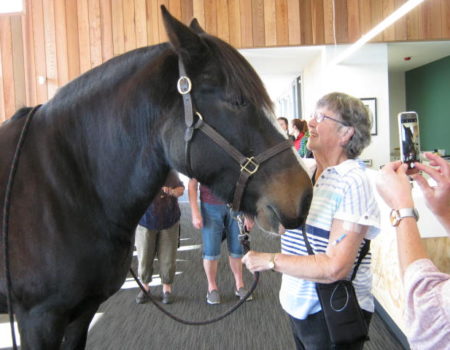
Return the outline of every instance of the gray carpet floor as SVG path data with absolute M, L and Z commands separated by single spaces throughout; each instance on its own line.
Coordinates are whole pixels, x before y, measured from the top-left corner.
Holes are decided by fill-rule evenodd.
M 135 304 L 135 298 L 139 290 L 136 284 L 129 280 L 124 287 L 102 305 L 99 310 L 100 316 L 92 323 L 88 338 L 87 349 L 95 350 L 144 349 L 228 349 L 232 350 L 249 349 L 295 349 L 288 319 L 281 309 L 278 299 L 278 292 L 280 285 L 280 274 L 270 271 L 261 274 L 259 284 L 254 294 L 254 300 L 246 303 L 231 315 L 223 320 L 207 326 L 187 326 L 176 322 L 165 315 L 150 303 L 139 305 Z M 181 246 L 177 256 L 177 273 L 173 287 L 176 299 L 173 304 L 165 306 L 169 311 L 182 318 L 192 320 L 200 320 L 209 319 L 221 314 L 230 308 L 237 300 L 233 293 L 233 278 L 227 262 L 227 250 L 225 244 L 222 245 L 222 256 L 219 262 L 218 281 L 223 303 L 219 305 L 208 305 L 205 300 L 207 284 L 202 265 L 201 252 L 201 233 L 192 228 L 188 203 L 182 203 L 181 236 Z M 394 350 L 403 348 L 391 334 L 381 319 L 375 314 L 370 327 L 370 341 L 366 343 L 365 349 L 373 349 Z M 279 239 L 255 229 L 252 233 L 252 249 L 275 252 L 279 250 Z M 154 286 L 151 293 L 160 298 L 162 286 Z M 246 271 L 245 280 L 248 286 L 253 282 L 253 276 Z M 136 268 L 136 260 L 132 264 Z

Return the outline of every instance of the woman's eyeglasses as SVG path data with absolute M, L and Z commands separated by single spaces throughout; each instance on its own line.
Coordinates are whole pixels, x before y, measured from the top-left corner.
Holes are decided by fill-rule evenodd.
M 344 126 L 350 126 L 346 123 L 331 117 L 325 115 L 321 113 L 314 113 L 311 118 L 311 119 L 313 118 L 315 119 L 317 123 L 321 123 L 324 119 L 328 119 L 340 124 Z

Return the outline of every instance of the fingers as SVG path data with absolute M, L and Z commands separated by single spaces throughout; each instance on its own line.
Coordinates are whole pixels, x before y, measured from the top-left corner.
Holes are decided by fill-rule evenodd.
M 450 179 L 450 164 L 444 159 L 438 155 L 428 152 L 426 152 L 425 155 L 430 161 L 430 165 L 432 166 L 439 167 L 439 171 L 442 175 L 448 179 Z M 426 169 L 432 169 L 431 167 L 427 167 L 427 166 L 423 164 L 417 163 L 419 169 L 428 172 Z
M 400 161 L 396 161 L 394 162 L 390 162 L 383 166 L 382 171 L 385 172 L 396 171 L 402 164 L 402 162 Z

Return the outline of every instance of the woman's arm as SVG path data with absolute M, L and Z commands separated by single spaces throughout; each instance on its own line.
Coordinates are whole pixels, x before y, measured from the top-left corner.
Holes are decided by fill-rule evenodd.
M 303 256 L 290 255 L 278 253 L 263 253 L 251 251 L 244 256 L 243 261 L 251 272 L 262 271 L 270 269 L 272 258 L 274 263 L 274 270 L 285 274 L 315 282 L 326 283 L 331 283 L 338 280 L 346 278 L 352 268 L 362 241 L 368 228 L 367 226 L 353 225 L 350 228 L 348 223 L 340 220 L 334 220 L 330 234 L 330 240 L 326 252 L 313 255 Z M 335 243 L 338 239 L 339 243 Z
M 384 166 L 380 173 L 377 183 L 377 189 L 381 196 L 392 209 L 413 208 L 414 204 L 411 192 L 411 185 L 408 176 L 406 175 L 407 165 L 397 161 Z M 399 260 L 402 278 L 408 265 L 417 259 L 428 258 L 426 250 L 422 243 L 419 231 L 417 225 L 416 219 L 412 217 L 402 219 L 396 229 L 397 233 L 398 251 Z

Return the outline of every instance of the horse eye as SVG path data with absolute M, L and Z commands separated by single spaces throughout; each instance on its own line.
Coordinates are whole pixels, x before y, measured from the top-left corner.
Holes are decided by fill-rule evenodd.
M 229 100 L 229 102 L 233 107 L 240 108 L 246 107 L 248 104 L 248 102 L 244 97 L 240 96 L 235 96 Z

